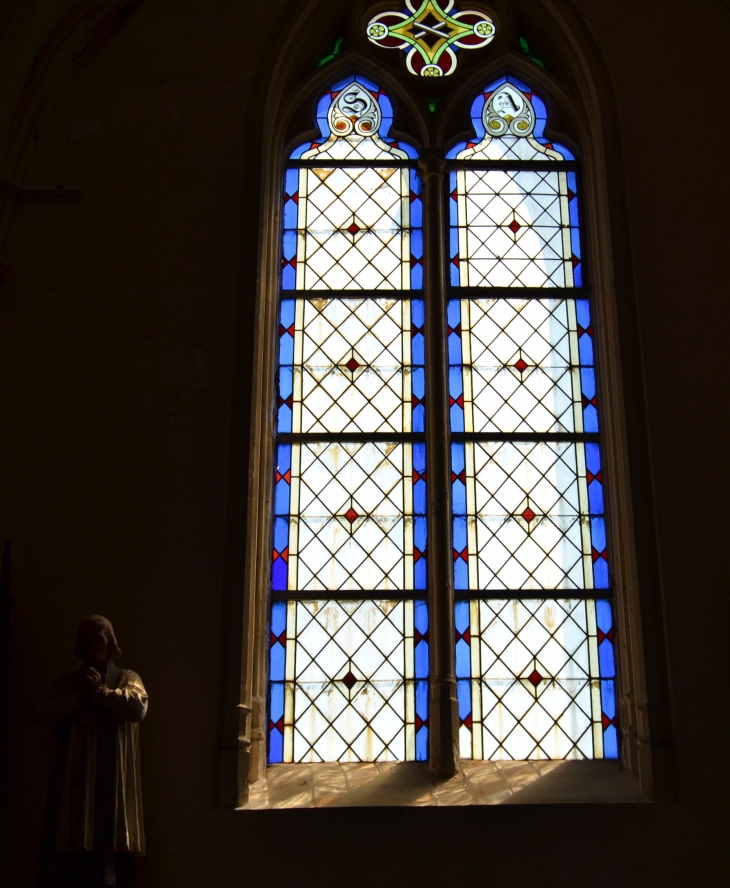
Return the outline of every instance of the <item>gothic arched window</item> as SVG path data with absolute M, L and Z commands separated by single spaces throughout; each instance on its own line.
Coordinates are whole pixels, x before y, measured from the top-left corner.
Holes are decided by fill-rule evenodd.
M 583 281 L 578 210 L 579 166 L 569 150 L 545 138 L 546 106 L 532 88 L 509 75 L 481 89 L 472 106 L 474 137 L 440 157 L 419 158 L 413 146 L 389 138 L 394 106 L 377 84 L 357 73 L 333 84 L 316 106 L 320 137 L 298 147 L 290 156 L 284 181 L 269 649 L 268 762 L 438 760 L 446 774 L 458 743 L 463 758 L 600 758 L 617 756 L 614 656 L 590 303 Z

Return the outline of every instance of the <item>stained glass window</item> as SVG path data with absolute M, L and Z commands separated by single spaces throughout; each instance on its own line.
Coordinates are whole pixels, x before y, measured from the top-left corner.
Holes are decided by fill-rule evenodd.
M 358 75 L 334 84 L 320 100 L 316 114 L 322 137 L 293 151 L 285 176 L 280 314 L 270 649 L 269 762 L 425 760 L 428 742 L 428 619 L 426 603 L 426 485 L 424 342 L 422 199 L 414 149 L 387 137 L 394 116 L 391 101 L 376 84 Z
M 454 652 L 458 696 L 460 755 L 472 759 L 617 758 L 614 634 L 595 361 L 592 296 L 583 275 L 579 216 L 580 168 L 571 150 L 546 138 L 546 105 L 530 87 L 509 75 L 481 90 L 472 106 L 473 139 L 456 145 L 446 156 L 449 217 L 426 222 L 448 227 L 450 282 L 446 292 L 424 290 L 424 206 L 415 148 L 391 137 L 394 107 L 379 85 L 357 74 L 332 85 L 316 104 L 319 137 L 293 150 L 284 175 L 279 314 L 269 661 L 269 762 L 425 760 L 429 757 L 429 649 Z M 440 324 L 446 312 L 449 427 L 427 432 L 450 437 L 451 538 L 428 540 L 427 514 L 448 516 L 448 468 L 427 500 L 426 406 L 439 392 L 427 393 L 425 334 Z M 435 546 L 453 562 L 453 590 L 428 588 L 427 548 Z M 454 617 L 456 647 L 440 625 L 441 605 Z
M 512 759 L 617 757 L 613 638 L 592 331 L 590 291 L 583 287 L 579 231 L 577 167 L 573 153 L 543 136 L 547 118 L 545 104 L 529 87 L 510 76 L 489 85 L 471 107 L 475 138 L 450 150 L 451 297 L 448 302 L 449 395 L 452 441 L 453 552 L 456 605 L 456 660 L 460 713 L 460 746 L 462 757 Z

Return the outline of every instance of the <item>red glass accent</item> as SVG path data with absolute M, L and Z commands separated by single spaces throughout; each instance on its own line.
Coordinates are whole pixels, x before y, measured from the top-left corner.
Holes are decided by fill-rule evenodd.
M 412 256 L 410 260 L 410 264 L 411 268 L 415 267 L 416 265 L 420 265 L 424 264 L 422 258 L 417 258 Z
M 473 722 L 471 712 L 464 719 L 460 718 L 460 725 L 464 725 L 471 730 Z
M 414 200 L 420 199 L 420 195 L 410 190 L 409 195 L 410 200 L 411 204 Z
M 279 329 L 279 335 L 280 337 L 288 333 L 288 334 L 294 336 L 295 326 L 293 323 L 289 328 L 286 328 L 280 324 Z
M 610 629 L 608 633 L 604 633 L 599 627 L 597 630 L 597 641 L 599 645 L 606 639 L 613 644 L 614 634 L 613 629 L 614 628 Z
M 286 483 L 291 484 L 291 470 L 287 470 L 287 472 L 283 475 L 277 471 L 276 476 L 277 483 L 283 479 Z
M 469 549 L 465 548 L 460 552 L 454 549 L 453 552 L 453 560 L 455 561 L 461 557 L 464 561 L 468 563 L 468 550 Z
M 279 720 L 279 721 L 275 723 L 270 720 L 269 723 L 269 730 L 276 729 L 283 733 L 284 724 L 284 720 L 283 715 Z
M 463 640 L 469 645 L 471 641 L 470 628 L 467 628 L 463 633 L 459 633 L 458 630 L 455 630 L 456 641 Z
M 602 483 L 602 472 L 600 469 L 597 474 L 593 474 L 589 469 L 586 473 L 587 479 L 587 483 L 590 484 L 593 480 L 597 480 L 600 483 Z
M 592 336 L 592 326 L 586 327 L 588 328 L 584 328 L 580 325 L 577 325 L 577 330 L 579 337 L 585 335 Z
M 584 394 L 582 397 L 582 405 L 584 410 L 590 405 L 597 406 L 597 396 L 593 396 L 590 400 Z
M 452 471 L 451 476 L 452 484 L 458 479 L 463 483 L 465 483 L 465 471 L 463 468 L 460 473 L 457 474 Z
M 414 336 L 422 333 L 423 331 L 423 327 L 419 327 L 415 325 L 412 325 L 411 335 Z M 419 262 L 421 261 L 420 259 Z
M 359 516 L 357 512 L 351 507 L 345 514 L 344 517 L 348 520 L 351 525 L 356 521 Z
M 273 550 L 273 558 L 274 562 L 278 557 L 288 563 L 288 547 L 280 552 Z
M 607 561 L 607 553 L 606 548 L 600 552 L 592 546 L 591 556 L 594 563 L 600 558 L 602 558 Z
M 298 192 L 298 191 L 291 195 L 287 194 L 286 196 L 286 200 L 285 202 L 289 200 L 293 201 L 296 204 L 298 204 L 299 197 Z
M 537 670 L 533 670 L 533 671 L 528 677 L 528 679 L 533 685 L 535 687 L 544 679 Z
M 576 194 L 570 189 L 568 189 L 568 198 L 569 202 L 573 200 L 576 196 Z
M 515 363 L 514 367 L 521 373 L 528 368 L 528 364 L 521 358 Z
M 273 645 L 278 642 L 284 646 L 286 645 L 286 630 L 277 637 L 272 632 L 270 635 L 270 646 L 274 646 Z
M 359 226 L 353 222 L 346 230 L 353 235 L 357 234 L 360 230 Z
M 516 219 L 513 219 L 511 223 L 507 226 L 515 235 L 519 229 L 520 230 L 521 226 L 517 221 Z
M 458 195 L 456 187 L 451 193 L 450 195 L 451 199 L 456 200 L 458 199 Z
M 291 408 L 293 403 L 293 397 L 291 394 L 284 400 L 280 395 L 278 398 L 278 406 L 282 406 L 285 404 Z
M 424 726 L 428 727 L 428 719 L 424 720 L 418 715 L 416 715 L 415 721 L 416 731 L 420 730 L 420 728 Z
M 420 473 L 416 470 L 414 470 L 413 475 L 413 482 L 414 484 L 421 480 L 426 481 L 426 475 L 427 475 L 426 471 Z
M 522 512 L 522 517 L 529 523 L 536 517 L 535 513 L 531 510 L 529 506 Z
M 457 403 L 463 409 L 464 402 L 463 393 L 455 399 L 450 396 L 449 403 L 450 407 Z
M 352 372 L 359 368 L 360 364 L 354 357 L 347 362 L 345 366 Z
M 346 686 L 350 691 L 356 683 L 357 679 L 351 671 L 350 670 L 341 680 Z
M 425 399 L 419 399 L 417 396 L 413 395 L 412 398 L 412 407 L 414 408 L 423 403 Z
M 571 258 L 571 260 L 573 268 L 574 268 L 581 262 L 580 258 L 579 258 L 573 254 Z
M 451 262 L 458 267 L 460 263 L 459 257 L 458 256 L 454 256 L 453 258 L 452 256 Z
M 417 645 L 421 640 L 428 642 L 429 638 L 429 634 L 427 630 L 424 634 L 420 633 L 418 629 L 414 629 L 414 644 Z
M 461 330 L 461 325 L 457 323 L 456 327 L 449 327 L 448 326 L 447 331 L 449 335 L 453 333 L 455 333 L 460 336 L 462 331 Z

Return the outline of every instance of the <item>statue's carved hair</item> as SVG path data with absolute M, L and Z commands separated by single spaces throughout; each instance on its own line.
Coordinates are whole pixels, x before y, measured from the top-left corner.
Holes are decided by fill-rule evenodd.
M 122 652 L 117 642 L 112 624 L 106 617 L 99 615 L 91 615 L 82 621 L 79 626 L 77 632 L 77 636 L 73 652 L 75 656 L 83 658 L 84 654 L 80 645 L 80 631 L 82 626 L 88 623 L 98 623 L 103 625 L 108 639 L 108 654 L 109 658 L 118 657 Z

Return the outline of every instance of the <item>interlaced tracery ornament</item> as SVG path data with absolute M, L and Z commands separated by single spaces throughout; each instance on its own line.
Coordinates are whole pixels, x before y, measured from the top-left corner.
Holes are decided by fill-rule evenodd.
M 469 10 L 451 13 L 455 0 L 406 0 L 407 10 L 400 12 L 386 12 L 375 16 L 367 25 L 367 37 L 380 47 L 401 49 L 406 52 L 406 63 L 411 74 L 425 76 L 441 76 L 453 73 L 456 69 L 457 59 L 453 48 L 474 49 L 486 46 L 495 37 L 495 26 L 490 17 L 481 11 Z
M 381 120 L 381 112 L 378 104 L 370 92 L 355 82 L 341 91 L 333 102 L 329 111 L 328 120 L 332 133 L 340 137 L 348 136 L 354 131 L 356 135 L 371 136 L 379 131 Z

